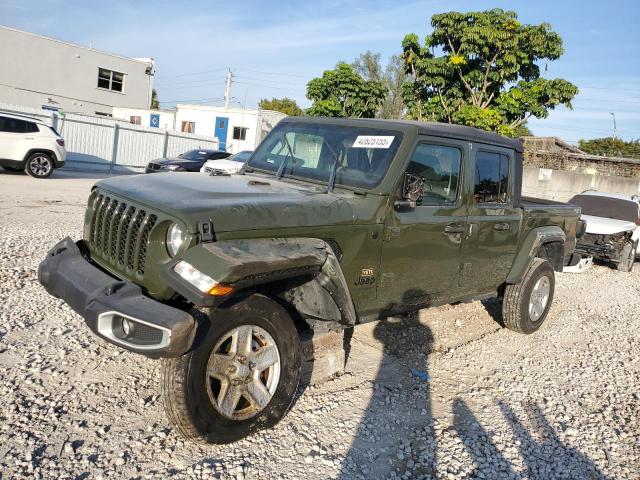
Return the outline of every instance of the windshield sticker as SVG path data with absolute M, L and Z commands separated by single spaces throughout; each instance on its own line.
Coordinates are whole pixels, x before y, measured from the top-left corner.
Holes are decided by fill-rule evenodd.
M 385 149 L 389 149 L 396 136 L 375 136 L 361 135 L 356 138 L 352 147 L 353 148 L 362 148 Z

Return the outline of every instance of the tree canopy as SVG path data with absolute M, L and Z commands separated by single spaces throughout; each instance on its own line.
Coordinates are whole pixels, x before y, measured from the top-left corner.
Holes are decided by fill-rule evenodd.
M 519 23 L 516 12 L 494 9 L 480 12 L 450 12 L 433 15 L 431 21 L 432 31 L 421 46 L 417 34 L 408 34 L 403 41 L 403 58 L 406 72 L 411 78 L 404 84 L 403 94 L 409 118 L 463 124 L 512 136 L 517 135 L 517 127 L 525 123 L 529 117 L 546 118 L 551 110 L 561 104 L 571 109 L 571 101 L 578 92 L 577 87 L 564 79 L 546 79 L 541 77 L 540 62 L 556 60 L 563 54 L 563 47 L 561 37 L 552 30 L 549 24 L 531 25 Z
M 386 88 L 386 95 L 376 114 L 376 118 L 393 119 L 401 119 L 404 115 L 404 102 L 402 97 L 403 85 L 406 80 L 407 76 L 404 70 L 404 65 L 400 55 L 393 55 L 384 69 L 381 60 L 381 54 L 368 51 L 359 56 L 351 65 L 355 72 L 362 76 L 366 80 L 371 80 L 380 82 Z
M 152 93 L 150 105 L 150 109 L 159 109 L 160 105 L 158 99 L 157 92 L 155 88 L 152 88 Z
M 579 140 L 579 148 L 585 152 L 594 155 L 615 156 L 640 159 L 640 140 L 627 141 L 617 138 L 607 137 L 588 140 Z
M 300 108 L 294 100 L 287 97 L 282 98 L 261 99 L 259 103 L 259 109 L 272 110 L 280 112 L 290 116 L 300 116 L 304 114 L 303 110 Z
M 373 118 L 386 97 L 386 90 L 381 82 L 374 80 L 366 80 L 349 65 L 345 63 L 339 63 L 334 70 L 328 70 L 324 72 L 322 77 L 313 79 L 307 84 L 307 98 L 315 103 L 305 112 L 309 115 L 318 116 L 364 118 Z

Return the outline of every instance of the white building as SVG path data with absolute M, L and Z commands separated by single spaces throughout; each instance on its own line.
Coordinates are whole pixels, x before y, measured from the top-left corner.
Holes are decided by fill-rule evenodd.
M 175 116 L 175 129 L 184 132 L 194 133 L 200 135 L 216 137 L 220 143 L 220 148 L 235 153 L 245 150 L 253 150 L 281 119 L 287 117 L 283 113 L 267 110 L 232 108 L 198 105 L 178 104 Z
M 159 128 L 173 131 L 177 130 L 175 124 L 175 110 L 169 110 L 135 109 L 131 108 L 113 107 L 113 115 L 114 119 L 124 120 L 130 123 L 153 128 Z
M 78 45 L 6 27 L 0 26 L 0 102 L 28 107 L 105 116 L 111 116 L 114 107 L 149 108 L 153 85 L 154 59 L 134 59 L 99 51 L 87 46 Z

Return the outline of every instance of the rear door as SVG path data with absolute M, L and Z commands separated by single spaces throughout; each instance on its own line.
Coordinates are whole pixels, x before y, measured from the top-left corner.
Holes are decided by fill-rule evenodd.
M 32 122 L 28 122 L 24 120 L 8 117 L 0 116 L 0 158 L 11 160 L 22 161 L 24 157 L 33 144 L 34 136 L 37 131 L 37 127 Z
M 480 294 L 495 290 L 506 278 L 515 257 L 522 213 L 519 207 L 514 206 L 514 188 L 515 156 L 512 150 L 496 147 L 473 144 L 473 170 L 466 178 L 474 190 L 468 200 L 468 221 L 463 244 L 463 261 L 460 280 L 463 294 Z
M 385 228 L 381 264 L 381 282 L 378 287 L 378 299 L 390 309 L 405 309 L 425 306 L 454 296 L 458 289 L 459 266 L 461 262 L 462 242 L 466 221 L 466 208 L 461 188 L 466 142 L 437 138 L 423 137 L 418 140 L 405 172 L 424 178 L 424 193 L 418 205 L 414 209 L 395 210 L 389 215 Z M 396 197 L 400 198 L 400 187 Z

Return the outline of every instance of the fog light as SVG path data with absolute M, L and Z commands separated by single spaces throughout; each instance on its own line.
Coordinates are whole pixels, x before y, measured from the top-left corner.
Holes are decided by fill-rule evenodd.
M 122 318 L 121 323 L 122 332 L 123 332 L 126 337 L 128 337 L 132 332 L 133 334 L 134 327 L 134 323 L 130 320 L 126 318 Z

